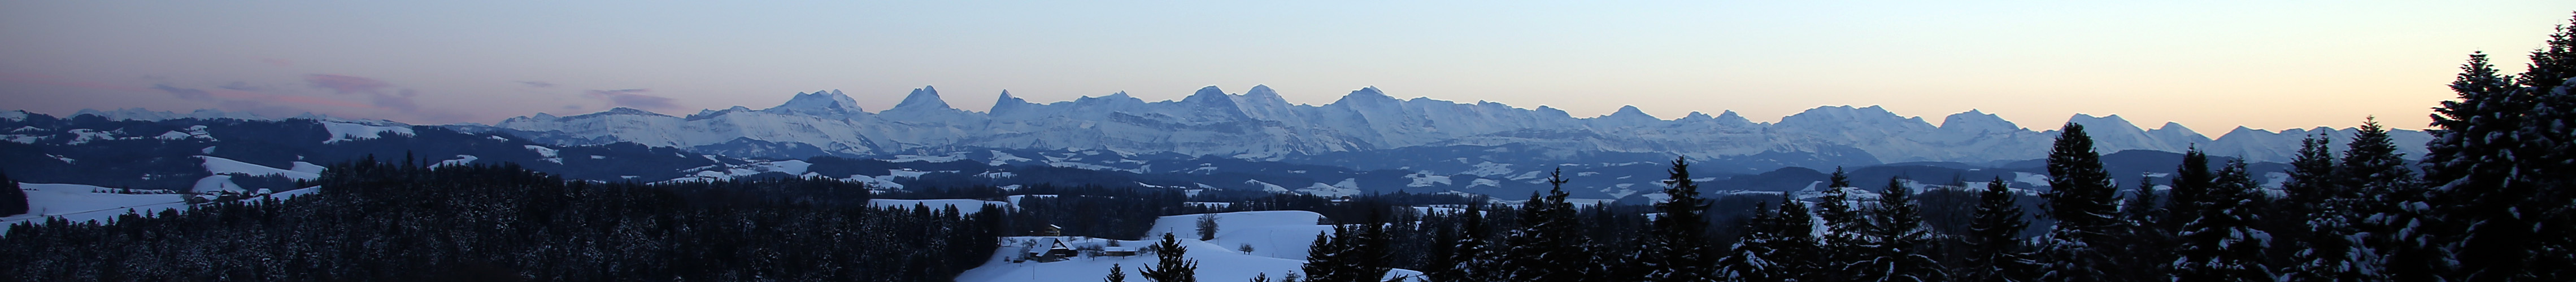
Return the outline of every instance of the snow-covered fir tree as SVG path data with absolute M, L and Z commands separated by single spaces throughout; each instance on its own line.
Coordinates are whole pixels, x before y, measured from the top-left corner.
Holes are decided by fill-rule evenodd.
M 2020 234 L 2030 225 L 2006 181 L 1998 177 L 1989 182 L 1986 188 L 1979 193 L 1979 202 L 1973 214 L 1968 236 L 1963 238 L 1968 249 L 1964 265 L 1954 272 L 1958 281 L 1992 281 L 2019 282 L 2034 281 L 2038 275 L 2039 266 L 2020 239 Z
M 1506 235 L 1504 246 L 1510 247 L 1503 265 L 1510 272 L 1507 281 L 1566 282 L 1591 279 L 1587 270 L 1598 265 L 1591 262 L 1591 256 L 1583 246 L 1579 225 L 1575 218 L 1576 211 L 1567 200 L 1568 194 L 1561 188 L 1566 181 L 1558 169 L 1550 173 L 1551 189 L 1544 194 L 1533 193 L 1530 200 L 1523 202 L 1518 219 L 1521 226 Z
M 1672 163 L 1663 193 L 1668 196 L 1667 200 L 1656 204 L 1656 210 L 1661 213 L 1652 223 L 1650 231 L 1642 241 L 1641 254 L 1636 261 L 1644 268 L 1644 281 L 1667 282 L 1684 282 L 1713 281 L 1711 267 L 1715 266 L 1705 233 L 1708 228 L 1704 213 L 1709 207 L 1708 201 L 1702 197 L 1688 169 L 1689 164 L 1687 158 L 1676 158 Z
M 1488 233 L 1484 220 L 1484 204 L 1469 204 L 1468 210 L 1459 215 L 1463 221 L 1458 229 L 1454 246 L 1448 260 L 1450 265 L 1429 277 L 1432 281 L 1445 282 L 1477 282 L 1500 281 L 1505 270 L 1500 268 L 1500 259 L 1496 258 L 1494 248 L 1483 235 Z
M 2201 215 L 2183 228 L 2180 258 L 2173 262 L 2173 281 L 2271 281 L 2275 279 L 2271 268 L 2264 264 L 2266 248 L 2272 239 L 2269 234 L 2253 227 L 2253 223 L 2259 222 L 2259 212 L 2250 208 L 2259 187 L 2246 170 L 2246 165 L 2240 161 L 2231 161 L 2216 173 L 2214 181 L 2198 203 Z
M 2363 220 L 2354 212 L 2361 199 L 2359 195 L 2340 185 L 2335 158 L 2328 146 L 2328 137 L 2313 136 L 2303 139 L 2283 186 L 2289 195 L 2290 207 L 2299 209 L 2305 229 L 2290 260 L 2297 264 L 2283 269 L 2279 280 L 2297 282 L 2361 281 L 2386 281 L 2380 275 L 2379 253 L 2363 243 L 2365 234 L 2354 225 Z
M 1812 223 L 1815 219 L 1802 204 L 1784 194 L 1780 200 L 1781 204 L 1775 212 L 1764 203 L 1758 204 L 1753 214 L 1744 221 L 1745 232 L 1740 235 L 1738 243 L 1730 248 L 1727 255 L 1719 261 L 1716 278 L 1727 281 L 1763 282 L 1784 281 L 1813 281 L 1823 271 L 1822 262 L 1816 251 L 1818 247 L 1812 233 L 1816 231 Z
M 1932 247 L 1932 234 L 1924 225 L 1920 210 L 1911 190 L 1899 178 L 1891 178 L 1880 194 L 1879 201 L 1867 211 L 1873 222 L 1864 234 L 1870 243 L 1864 252 L 1870 256 L 1865 261 L 1854 264 L 1863 267 L 1845 268 L 1863 281 L 1947 281 L 1948 276 L 1928 248 Z
M 1185 258 L 1184 254 L 1189 250 L 1185 246 L 1180 244 L 1171 233 L 1164 233 L 1161 240 L 1150 246 L 1157 258 L 1157 265 L 1143 267 L 1138 275 L 1150 282 L 1197 282 L 1196 271 L 1199 261 Z
M 2044 251 L 2040 256 L 2044 269 L 2042 281 L 2119 281 L 2124 277 L 2113 277 L 2104 271 L 2119 268 L 2102 249 L 2119 247 L 2119 242 L 2111 242 L 2110 233 L 2117 228 L 2116 187 L 2103 167 L 2091 138 L 2086 134 L 2082 125 L 2069 122 L 2062 128 L 2047 159 L 2047 169 L 2050 174 L 2051 191 L 2041 195 L 2048 200 L 2049 214 L 2058 221 L 2047 237 L 2039 241 Z

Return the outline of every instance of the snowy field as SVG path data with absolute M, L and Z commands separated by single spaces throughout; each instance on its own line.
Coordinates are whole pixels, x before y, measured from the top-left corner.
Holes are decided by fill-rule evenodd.
M 1316 213 L 1304 211 L 1258 211 L 1250 212 L 1215 213 L 1218 230 L 1215 240 L 1197 241 L 1197 222 L 1201 214 L 1168 216 L 1157 219 L 1147 240 L 1129 241 L 1082 237 L 1005 237 L 994 258 L 982 266 L 962 273 L 957 282 L 992 282 L 1015 281 L 1049 282 L 1102 281 L 1113 264 L 1126 269 L 1127 281 L 1144 281 L 1138 274 L 1142 267 L 1156 264 L 1156 257 L 1149 253 L 1126 257 L 1102 256 L 1081 256 L 1054 262 L 1021 261 L 1015 260 L 1033 249 L 1041 251 L 1060 241 L 1072 248 L 1132 249 L 1150 245 L 1164 233 L 1172 233 L 1188 250 L 1184 257 L 1200 261 L 1197 278 L 1202 281 L 1247 281 L 1258 275 L 1265 275 L 1276 281 L 1289 273 L 1298 271 L 1304 262 L 1308 247 L 1317 234 L 1329 232 L 1330 226 L 1317 224 L 1322 217 Z M 1389 272 L 1389 277 L 1400 276 L 1420 277 L 1420 271 L 1396 269 Z M 1252 246 L 1251 252 L 1239 251 L 1244 246 Z M 1114 241 L 1119 247 L 1106 246 Z
M 27 194 L 30 207 L 28 214 L 0 217 L 0 233 L 5 233 L 11 224 L 34 220 L 41 220 L 47 217 L 60 217 L 74 222 L 95 220 L 105 222 L 130 211 L 139 214 L 151 214 L 170 209 L 183 209 L 187 206 L 184 194 L 125 194 L 110 192 L 118 189 L 76 184 L 45 184 L 23 183 L 19 185 Z M 318 187 L 273 193 L 272 197 L 287 198 L 319 191 Z

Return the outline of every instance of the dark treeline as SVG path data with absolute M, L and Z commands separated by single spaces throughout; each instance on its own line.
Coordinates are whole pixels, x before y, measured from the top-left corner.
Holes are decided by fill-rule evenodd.
M 149 281 L 172 280 L 291 281 L 380 280 L 504 281 L 529 279 L 582 281 L 769 280 L 943 281 L 990 258 L 1005 211 L 913 208 L 870 209 L 865 186 L 834 181 L 783 179 L 641 185 L 571 181 L 510 166 L 449 166 L 432 169 L 415 163 L 362 162 L 333 166 L 314 184 L 326 187 L 321 192 L 288 199 L 265 198 L 196 205 L 187 211 L 124 215 L 109 224 L 56 220 L 15 225 L 0 241 L 0 271 L 15 281 Z

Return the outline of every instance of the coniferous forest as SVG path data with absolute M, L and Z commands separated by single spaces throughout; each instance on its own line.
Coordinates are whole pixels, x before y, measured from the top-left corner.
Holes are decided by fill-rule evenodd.
M 1392 269 L 1420 270 L 1424 281 L 2521 281 L 2576 281 L 2576 163 L 2576 39 L 2576 26 L 2560 26 L 2520 74 L 2504 74 L 2482 53 L 2470 54 L 2450 86 L 2458 97 L 2433 109 L 2427 156 L 2402 156 L 2385 126 L 2366 118 L 2350 136 L 2308 136 L 2286 176 L 2270 186 L 2244 162 L 2191 150 L 2170 173 L 2140 181 L 2153 187 L 2118 187 L 2083 125 L 2064 124 L 2046 159 L 2048 188 L 2016 187 L 2003 179 L 1957 179 L 1941 185 L 1918 179 L 1851 179 L 1839 170 L 1814 193 L 1714 193 L 1691 176 L 1691 159 L 1674 158 L 1660 200 L 1651 205 L 1579 205 L 1569 202 L 1561 170 L 1545 180 L 1557 187 L 1514 202 L 1454 194 L 1379 194 L 1342 198 L 1281 193 L 1098 187 L 947 187 L 875 192 L 857 183 L 796 177 L 646 184 L 571 180 L 510 166 L 433 166 L 418 160 L 364 160 L 331 166 L 319 179 L 296 185 L 325 187 L 321 192 L 287 199 L 261 198 L 200 204 L 184 212 L 124 215 L 109 223 L 56 221 L 15 225 L 0 240 L 0 279 L 20 281 L 402 281 L 406 280 L 719 281 L 946 281 L 993 258 L 999 237 L 1032 235 L 1045 228 L 1065 235 L 1158 241 L 1155 264 L 1134 268 L 1150 281 L 1194 281 L 1199 265 L 1169 233 L 1150 239 L 1148 227 L 1160 216 L 1236 211 L 1303 210 L 1323 214 L 1335 232 L 1316 236 L 1305 266 L 1278 281 L 1378 281 Z M 873 207 L 869 200 L 882 198 L 1011 200 L 1017 208 Z M 1209 239 L 1218 227 L 1211 219 L 1195 237 Z

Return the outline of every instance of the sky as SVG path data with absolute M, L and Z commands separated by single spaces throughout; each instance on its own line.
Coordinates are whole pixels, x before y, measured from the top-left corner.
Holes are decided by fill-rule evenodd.
M 2521 72 L 2525 56 L 2576 12 L 2576 1 L 2526 1 L 2126 1 L 1620 1 L 1616 3 L 1495 1 L 1211 1 L 1053 3 L 961 1 L 843 1 L 736 3 L 639 1 L 0 1 L 0 108 L 63 115 L 82 109 L 140 108 L 182 112 L 207 108 L 285 116 L 303 112 L 424 124 L 485 123 L 542 112 L 565 116 L 628 106 L 677 116 L 738 105 L 766 109 L 798 93 L 839 88 L 871 112 L 890 108 L 913 88 L 935 84 L 949 104 L 969 111 L 985 111 L 1002 91 L 1039 103 L 1124 92 L 1149 101 L 1179 99 L 1208 84 L 1237 94 L 1254 85 L 1270 85 L 1293 103 L 1325 105 L 1354 89 L 1376 85 L 1392 96 L 1561 108 L 1578 117 L 1602 116 L 1628 104 L 1665 119 L 1731 110 L 1760 123 L 1823 105 L 1875 106 L 1938 123 L 1946 115 L 1976 109 L 2034 128 L 2051 128 L 2073 114 L 2119 115 L 2150 129 L 2171 120 L 2214 136 L 2238 125 L 2260 129 L 2354 126 L 2370 115 L 2395 128 L 2423 128 L 2430 108 L 2454 96 L 2445 87 L 2470 52 L 2488 51 L 2507 72 Z

